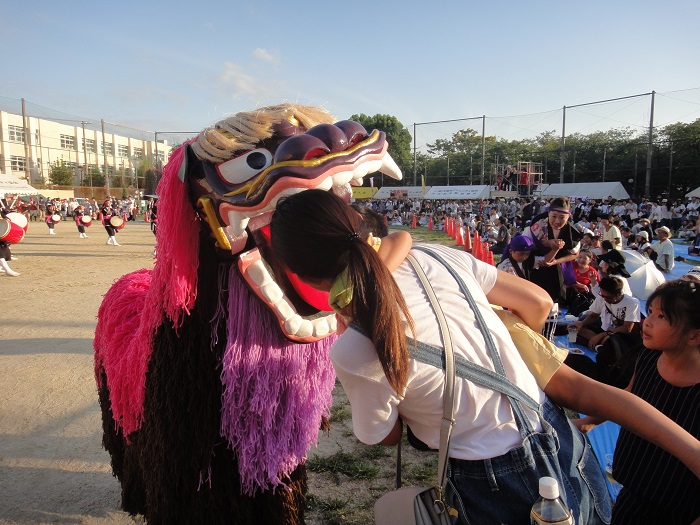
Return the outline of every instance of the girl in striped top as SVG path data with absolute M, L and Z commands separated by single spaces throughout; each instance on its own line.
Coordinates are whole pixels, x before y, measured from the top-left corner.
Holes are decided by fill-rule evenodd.
M 669 282 L 659 287 L 647 300 L 647 317 L 644 322 L 642 332 L 644 347 L 636 364 L 634 376 L 627 389 L 649 403 L 700 440 L 700 283 L 677 280 Z M 668 453 L 622 428 L 617 442 L 613 464 L 613 476 L 623 487 L 614 506 L 612 524 L 672 524 L 683 525 L 700 523 L 700 480 L 684 464 Z

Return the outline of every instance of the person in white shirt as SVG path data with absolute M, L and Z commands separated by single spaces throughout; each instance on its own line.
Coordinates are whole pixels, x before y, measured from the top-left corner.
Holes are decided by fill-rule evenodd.
M 621 238 L 622 238 L 621 233 L 618 227 L 613 224 L 613 219 L 612 215 L 608 215 L 601 218 L 602 230 L 602 239 L 603 241 L 607 240 L 611 241 L 615 249 L 621 249 L 622 245 Z
M 635 323 L 640 321 L 640 304 L 638 299 L 623 292 L 623 283 L 621 279 L 615 276 L 609 276 L 601 279 L 599 286 L 599 294 L 589 309 L 585 318 L 569 325 L 578 329 L 578 334 L 587 344 L 591 349 L 603 344 L 610 335 L 617 332 L 630 333 Z M 600 320 L 600 326 L 596 323 Z
M 675 264 L 674 259 L 675 253 L 673 244 L 670 240 L 671 233 L 668 227 L 664 226 L 656 229 L 656 233 L 659 239 L 659 242 L 652 245 L 652 249 L 657 255 L 655 262 L 656 267 L 664 273 L 669 273 L 673 268 Z

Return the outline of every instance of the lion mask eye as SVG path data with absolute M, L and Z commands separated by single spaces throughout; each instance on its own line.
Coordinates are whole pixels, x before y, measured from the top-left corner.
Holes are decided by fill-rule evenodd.
M 252 178 L 271 165 L 273 158 L 271 153 L 268 150 L 262 149 L 256 149 L 217 165 L 217 171 L 224 181 L 230 184 L 240 184 L 245 182 Z

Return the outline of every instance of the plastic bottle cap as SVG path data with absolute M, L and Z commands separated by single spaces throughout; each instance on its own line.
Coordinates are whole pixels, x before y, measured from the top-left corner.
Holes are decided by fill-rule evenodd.
M 542 477 L 539 481 L 539 492 L 541 497 L 548 499 L 557 499 L 559 496 L 559 491 L 558 484 L 557 480 L 551 477 Z

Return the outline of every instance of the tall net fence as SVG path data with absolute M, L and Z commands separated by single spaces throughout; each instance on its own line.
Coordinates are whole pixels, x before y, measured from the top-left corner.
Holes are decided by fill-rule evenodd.
M 599 101 L 570 103 L 566 106 L 541 112 L 512 115 L 485 115 L 430 122 L 416 123 L 410 131 L 415 134 L 415 172 L 406 176 L 406 181 L 420 185 L 497 184 L 498 178 L 507 167 L 529 162 L 541 168 L 543 183 L 621 181 L 632 195 L 641 195 L 649 184 L 651 193 L 679 193 L 700 179 L 700 87 L 677 91 L 645 93 Z M 653 110 L 653 130 L 650 147 L 649 132 Z

